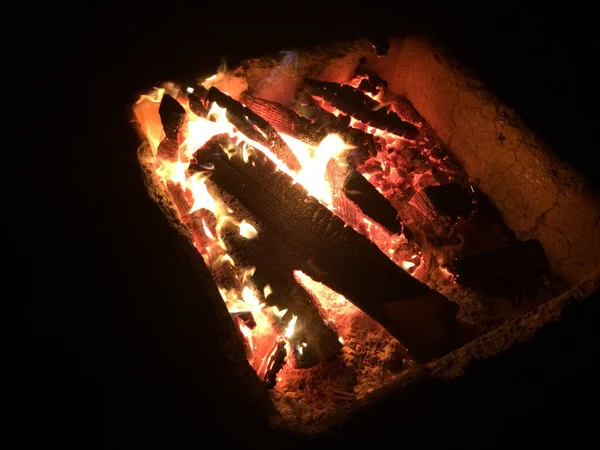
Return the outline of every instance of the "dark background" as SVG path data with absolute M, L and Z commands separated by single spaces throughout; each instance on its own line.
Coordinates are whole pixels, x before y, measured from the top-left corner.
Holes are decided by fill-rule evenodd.
M 30 45 L 19 54 L 18 66 L 25 74 L 25 82 L 18 80 L 22 100 L 37 113 L 23 138 L 35 145 L 18 160 L 16 189 L 26 201 L 16 201 L 16 224 L 22 234 L 17 253 L 12 260 L 15 302 L 24 305 L 26 320 L 14 341 L 17 403 L 12 415 L 21 423 L 20 439 L 59 444 L 61 448 L 164 448 L 155 437 L 173 435 L 173 449 L 210 444 L 187 441 L 174 424 L 192 420 L 153 400 L 156 393 L 155 375 L 141 372 L 138 353 L 154 349 L 131 345 L 129 332 L 143 313 L 143 299 L 150 288 L 141 286 L 152 272 L 160 251 L 150 247 L 140 219 L 154 208 L 141 190 L 130 189 L 126 180 L 140 171 L 133 153 L 138 141 L 130 123 L 130 107 L 139 93 L 162 81 L 213 72 L 224 56 L 230 65 L 245 57 L 298 46 L 373 34 L 426 33 L 441 43 L 475 72 L 568 162 L 587 176 L 592 186 L 599 186 L 593 159 L 598 147 L 594 134 L 598 120 L 594 64 L 597 40 L 593 13 L 579 3 L 483 2 L 475 6 L 460 2 L 356 2 L 356 6 L 287 1 L 276 4 L 232 3 L 183 5 L 176 2 L 54 6 L 26 15 Z M 507 417 L 485 442 L 463 440 L 464 447 L 498 444 L 502 448 L 535 434 L 550 433 L 539 445 L 590 434 L 579 399 L 596 394 L 593 381 L 598 367 L 584 364 L 565 371 L 560 381 L 539 394 L 539 406 Z M 236 430 L 208 411 L 203 434 L 204 438 Z M 221 389 L 217 377 L 206 378 L 204 384 L 207 412 Z M 129 229 L 139 229 L 137 236 L 123 231 Z

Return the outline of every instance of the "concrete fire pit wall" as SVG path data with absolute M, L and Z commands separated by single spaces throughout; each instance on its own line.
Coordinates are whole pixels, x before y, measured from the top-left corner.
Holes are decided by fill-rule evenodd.
M 599 266 L 600 244 L 600 208 L 598 200 L 588 191 L 582 178 L 544 147 L 543 143 L 520 122 L 515 112 L 504 105 L 477 80 L 470 76 L 457 64 L 440 50 L 418 38 L 392 39 L 388 57 L 378 58 L 369 55 L 369 67 L 388 81 L 390 90 L 406 96 L 463 165 L 472 179 L 490 198 L 502 214 L 505 221 L 521 240 L 536 239 L 542 243 L 554 271 L 573 286 Z

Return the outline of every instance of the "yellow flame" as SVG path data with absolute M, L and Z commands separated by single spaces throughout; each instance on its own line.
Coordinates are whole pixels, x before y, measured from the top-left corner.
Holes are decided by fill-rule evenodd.
M 288 324 L 288 325 L 285 330 L 284 336 L 288 339 L 290 339 L 293 335 L 295 331 L 295 328 L 297 320 L 297 316 L 294 315 Z
M 416 265 L 415 263 L 408 261 L 402 261 L 401 264 L 402 269 L 404 269 L 405 271 L 409 271 L 408 270 Z
M 268 284 L 266 284 L 263 290 L 264 298 L 266 298 L 273 293 L 271 286 Z
M 316 148 L 290 136 L 280 132 L 282 138 L 283 138 L 297 158 L 301 165 L 301 168 L 294 180 L 300 183 L 311 195 L 319 200 L 327 207 L 331 207 L 333 202 L 331 185 L 326 178 L 327 167 L 331 159 L 334 159 L 346 150 L 354 147 L 347 145 L 339 135 L 335 134 L 331 134 L 324 138 Z M 339 164 L 345 164 L 339 160 L 335 162 Z
M 256 237 L 258 233 L 255 227 L 249 223 L 244 220 L 243 221 L 239 223 L 239 225 L 240 235 L 248 239 L 252 239 Z

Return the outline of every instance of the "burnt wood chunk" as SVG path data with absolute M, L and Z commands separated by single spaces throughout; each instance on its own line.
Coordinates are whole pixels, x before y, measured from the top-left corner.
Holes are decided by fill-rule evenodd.
M 287 353 L 284 340 L 277 340 L 267 358 L 264 366 L 259 369 L 260 375 L 268 390 L 274 388 L 277 382 L 277 375 L 284 365 L 287 358 Z
M 227 110 L 226 115 L 228 120 L 242 133 L 249 138 L 263 145 L 273 151 L 282 162 L 290 169 L 296 171 L 301 168 L 299 161 L 291 150 L 279 135 L 275 129 L 264 119 L 250 109 L 231 97 L 222 92 L 213 86 L 208 91 L 206 95 L 206 100 L 208 104 L 214 102 L 219 106 Z
M 474 255 L 466 256 L 444 267 L 455 276 L 457 282 L 463 284 L 484 284 L 499 278 L 525 272 L 539 272 L 548 269 L 548 262 L 544 251 L 540 243 L 535 240 L 518 241 L 508 246 L 496 250 Z
M 276 169 L 275 165 L 258 151 L 247 164 L 242 157 L 241 150 L 224 152 L 223 147 L 229 145 L 217 136 L 197 151 L 189 168 L 191 172 L 212 168 L 206 183 L 229 193 L 236 200 L 228 205 L 234 212 L 238 201 L 259 223 L 260 232 L 277 242 L 279 253 L 270 256 L 281 266 L 301 270 L 315 280 L 323 283 L 343 295 L 385 327 L 408 348 L 412 357 L 418 362 L 430 361 L 457 347 L 451 338 L 459 325 L 455 318 L 458 307 L 443 296 L 412 277 L 394 263 L 366 238 L 355 231 L 323 206 L 299 184 L 294 184 L 288 175 Z
M 165 135 L 170 138 L 174 138 L 176 139 L 184 122 L 186 113 L 184 108 L 180 105 L 178 101 L 168 94 L 164 94 L 159 107 L 159 114 Z
M 401 137 L 408 139 L 415 139 L 419 134 L 419 129 L 414 125 L 401 119 L 398 115 L 389 108 L 381 104 L 359 90 L 349 85 L 342 85 L 332 82 L 319 81 L 311 79 L 305 79 L 305 88 L 312 95 L 328 102 L 341 111 L 364 123 L 379 129 L 384 130 Z
M 431 220 L 435 220 L 439 216 L 447 216 L 455 223 L 460 217 L 464 218 L 468 218 L 475 208 L 472 197 L 462 185 L 456 182 L 453 182 L 441 185 L 433 185 L 422 188 L 416 192 L 410 203 L 422 213 Z
M 159 157 L 165 159 L 173 161 L 178 159 L 178 151 L 182 138 L 181 134 L 186 117 L 186 110 L 180 105 L 178 101 L 168 94 L 164 94 L 159 107 L 159 114 L 165 135 L 165 137 L 159 145 L 157 153 Z

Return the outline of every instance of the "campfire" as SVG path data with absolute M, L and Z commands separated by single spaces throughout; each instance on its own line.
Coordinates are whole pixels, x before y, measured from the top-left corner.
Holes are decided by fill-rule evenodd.
M 167 83 L 140 97 L 133 109 L 144 140 L 138 155 L 147 175 L 149 192 L 176 221 L 175 226 L 190 238 L 209 270 L 236 327 L 240 345 L 283 416 L 304 423 L 313 423 L 339 406 L 356 401 L 401 376 L 409 368 L 434 361 L 484 333 L 563 292 L 569 285 L 552 271 L 543 247 L 537 239 L 518 239 L 496 207 L 406 96 L 392 90 L 373 62 L 386 58 L 361 41 L 348 58 L 323 53 L 320 60 L 293 51 L 246 62 L 240 67 L 186 83 Z

